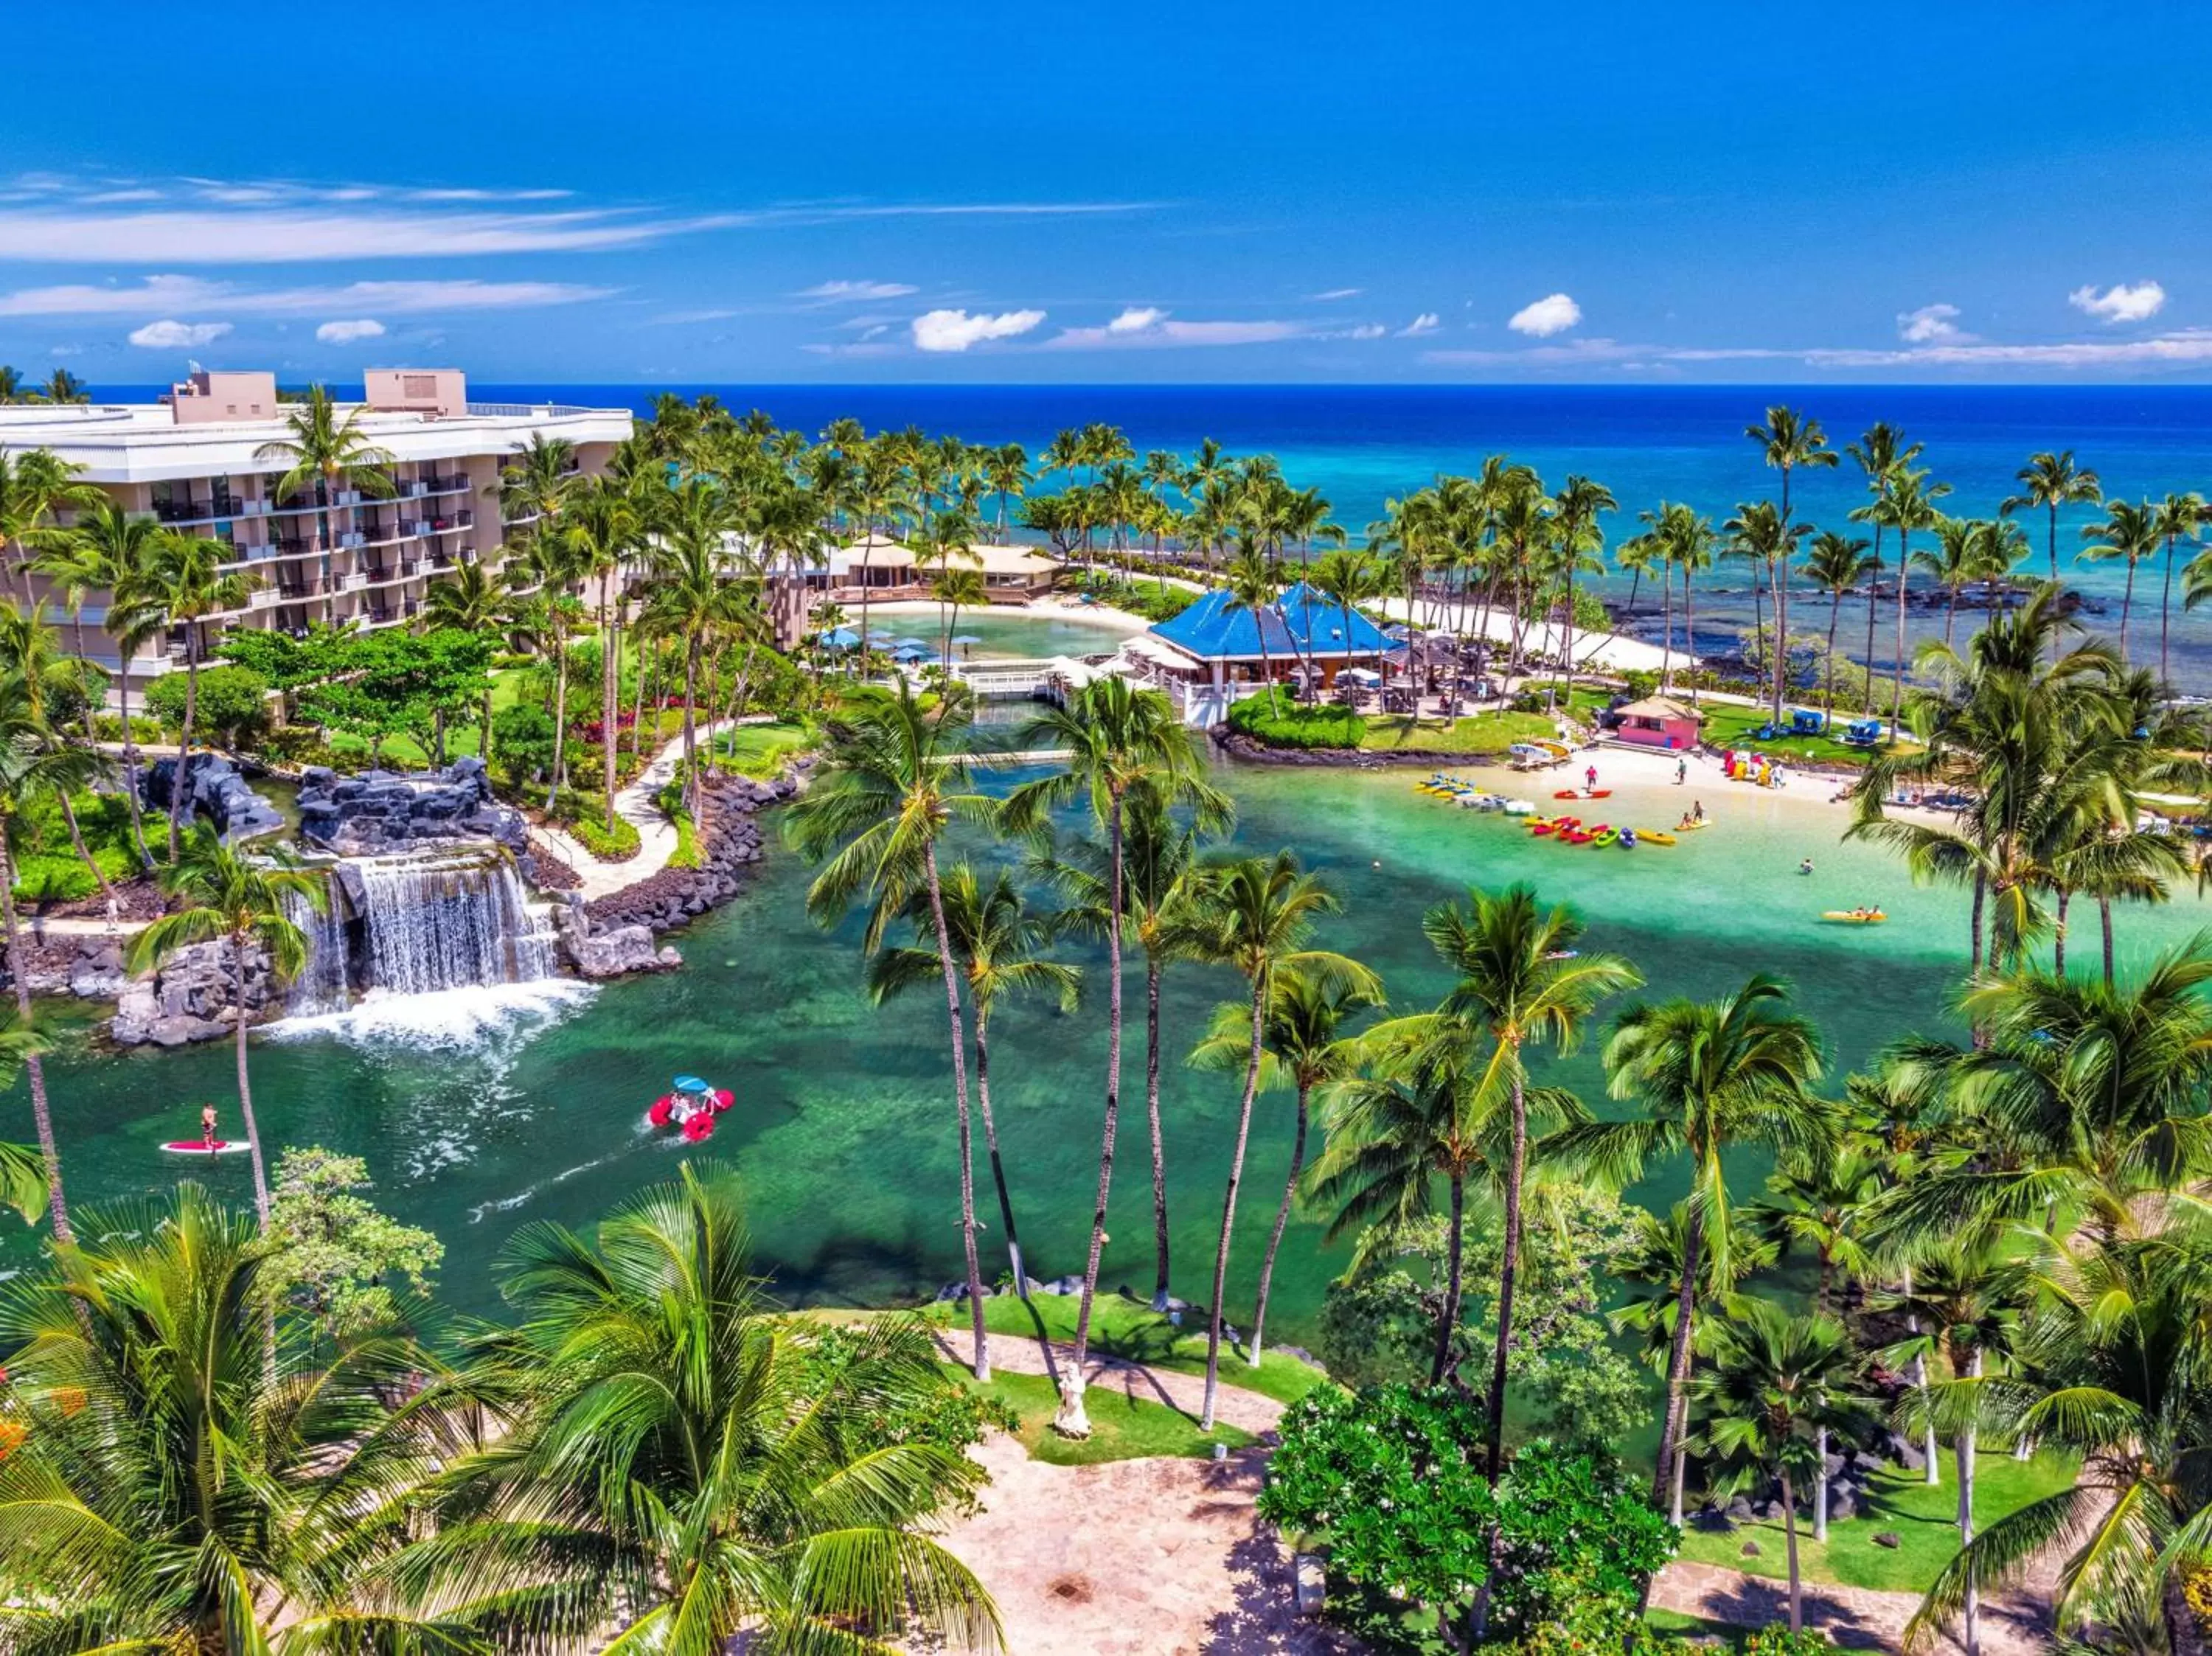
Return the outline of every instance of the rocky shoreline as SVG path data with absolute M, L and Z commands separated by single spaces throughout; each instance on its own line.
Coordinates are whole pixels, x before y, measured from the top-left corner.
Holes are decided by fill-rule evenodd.
M 1499 755 L 1421 749 L 1382 751 L 1336 748 L 1294 749 L 1273 747 L 1229 729 L 1224 724 L 1208 732 L 1218 750 L 1234 758 L 1252 762 L 1314 767 L 1378 769 L 1414 765 L 1470 768 L 1495 767 L 1504 761 Z

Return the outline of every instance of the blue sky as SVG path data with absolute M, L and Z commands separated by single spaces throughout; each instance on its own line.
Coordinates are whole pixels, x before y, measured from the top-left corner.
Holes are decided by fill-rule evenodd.
M 0 106 L 0 358 L 36 376 L 64 365 L 97 384 L 149 383 L 200 362 L 343 378 L 369 364 L 454 362 L 484 381 L 1243 381 L 2203 379 L 2212 376 L 2212 30 L 2189 4 L 1861 0 L 1861 4 L 952 4 L 395 6 L 352 0 L 343 31 L 301 26 L 319 7 L 110 3 L 17 8 L 9 57 L 47 89 Z

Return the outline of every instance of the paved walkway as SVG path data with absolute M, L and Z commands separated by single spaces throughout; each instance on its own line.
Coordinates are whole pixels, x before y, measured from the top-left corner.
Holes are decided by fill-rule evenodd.
M 634 886 L 665 868 L 678 846 L 678 836 L 674 824 L 659 807 L 656 796 L 674 777 L 682 756 L 683 740 L 680 732 L 660 749 L 635 780 L 617 791 L 614 803 L 616 815 L 637 828 L 641 844 L 636 856 L 617 863 L 601 860 L 569 834 L 550 823 L 539 824 L 533 831 L 556 850 L 580 877 L 578 894 L 586 903 Z M 749 715 L 735 721 L 720 720 L 699 727 L 695 737 L 702 748 L 716 736 L 738 725 L 775 722 L 773 715 Z
M 1109 1387 L 1133 1398 L 1163 1404 L 1195 1418 L 1202 1412 L 1204 1377 L 1151 1368 L 1139 1362 L 1104 1356 L 1094 1348 L 1086 1353 L 1085 1369 L 1089 1391 Z M 1275 1429 L 1284 1409 L 1282 1403 L 1235 1385 L 1236 1373 L 1244 1362 L 1224 1344 L 1216 1411 L 1217 1419 L 1255 1435 Z M 986 1334 L 988 1360 L 994 1370 L 1054 1376 L 1073 1360 L 1073 1346 L 1054 1343 L 1048 1364 L 1045 1348 L 1035 1338 L 993 1332 Z M 965 1366 L 972 1360 L 973 1337 L 965 1321 L 932 1330 L 945 1360 Z
M 1787 1582 L 1699 1562 L 1678 1561 L 1662 1569 L 1653 1592 L 1654 1605 L 1736 1627 L 1758 1628 L 1788 1618 Z M 1803 1590 L 1806 1627 L 1826 1630 L 1840 1647 L 1901 1651 L 1904 1629 L 1921 1602 L 1919 1594 L 1808 1582 Z M 2047 1592 L 2039 1592 L 2033 1578 L 2026 1591 L 1998 1595 L 1984 1604 L 1978 1631 L 1984 1656 L 2037 1656 L 2051 1647 Z M 1936 1641 L 1940 1650 L 1958 1651 L 1955 1622 Z

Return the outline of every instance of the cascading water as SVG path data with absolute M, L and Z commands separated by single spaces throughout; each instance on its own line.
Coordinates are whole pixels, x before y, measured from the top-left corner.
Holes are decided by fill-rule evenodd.
M 490 985 L 535 982 L 556 976 L 555 938 L 550 923 L 532 908 L 512 860 L 496 851 L 443 848 L 435 852 L 348 860 L 348 871 L 358 876 L 365 940 L 362 986 L 405 996 Z
M 315 1016 L 343 1012 L 349 1004 L 349 948 L 343 909 L 344 897 L 337 880 L 325 876 L 325 904 L 319 908 L 302 897 L 288 897 L 285 905 L 289 919 L 305 933 L 309 943 L 307 962 L 293 983 L 287 998 L 288 1016 Z

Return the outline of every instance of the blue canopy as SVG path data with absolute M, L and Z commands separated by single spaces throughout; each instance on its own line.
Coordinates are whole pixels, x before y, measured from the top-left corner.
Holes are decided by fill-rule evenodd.
M 852 629 L 840 626 L 820 634 L 818 642 L 825 647 L 841 650 L 853 648 L 860 643 L 859 634 Z
M 1372 621 L 1355 607 L 1350 612 L 1302 582 L 1261 611 L 1235 606 L 1230 592 L 1218 589 L 1204 593 L 1179 615 L 1149 629 L 1155 635 L 1201 659 L 1252 660 L 1309 656 L 1322 659 L 1373 655 L 1388 648 L 1389 641 Z

